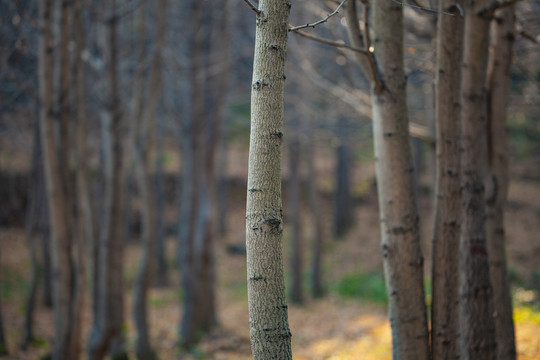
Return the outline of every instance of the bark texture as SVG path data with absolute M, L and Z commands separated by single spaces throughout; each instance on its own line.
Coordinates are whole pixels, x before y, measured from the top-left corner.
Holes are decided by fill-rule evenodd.
M 387 289 L 389 296 L 389 313 L 392 330 L 393 352 L 393 359 L 409 359 L 420 360 L 429 358 L 428 334 L 423 282 L 423 257 L 421 251 L 419 237 L 419 218 L 415 199 L 412 161 L 409 138 L 406 96 L 406 82 L 403 59 L 403 8 L 393 1 L 378 1 L 373 4 L 374 51 L 383 88 L 378 90 L 376 84 L 372 84 L 372 97 L 375 155 L 382 239 L 382 250 Z
M 126 358 L 123 331 L 124 318 L 123 243 L 124 220 L 123 201 L 124 194 L 123 183 L 124 168 L 122 139 L 124 134 L 120 109 L 117 66 L 118 62 L 118 55 L 117 28 L 119 17 L 115 14 L 116 6 L 116 1 L 112 0 L 108 5 L 109 9 L 109 17 L 107 25 L 107 34 L 104 49 L 106 56 L 106 74 L 108 81 L 108 111 L 102 118 L 103 190 L 102 213 L 99 246 L 99 263 L 94 266 L 99 273 L 97 312 L 94 317 L 94 323 L 88 348 L 88 359 L 103 359 L 107 353 L 114 359 Z
M 506 202 L 508 189 L 508 143 L 506 127 L 506 110 L 510 85 L 510 73 L 512 58 L 512 49 L 514 40 L 515 12 L 515 6 L 510 6 L 496 12 L 492 27 L 492 42 L 493 48 L 488 69 L 488 117 L 487 121 L 488 159 L 488 169 L 486 203 L 486 231 L 490 268 L 490 273 L 493 289 L 497 350 L 497 360 L 511 360 L 516 358 L 516 350 L 512 306 L 510 287 L 507 271 L 505 248 L 504 210 Z
M 53 95 L 53 53 L 54 49 L 52 23 L 53 1 L 46 0 L 40 3 L 40 14 L 41 30 L 39 53 L 40 113 L 41 143 L 44 156 L 43 162 L 49 211 L 49 221 L 51 229 L 53 254 L 53 301 L 54 307 L 55 341 L 52 355 L 52 359 L 66 359 L 77 358 L 79 354 L 80 336 L 78 319 L 80 310 L 79 303 L 76 299 L 77 293 L 81 284 L 77 282 L 76 273 L 77 261 L 74 257 L 74 248 L 70 205 L 74 205 L 69 200 L 65 187 L 70 181 L 66 168 L 69 164 L 61 162 L 66 158 L 65 152 L 71 152 L 69 147 L 61 148 L 61 153 L 57 151 L 59 144 L 64 145 L 69 143 L 69 132 L 63 132 L 60 123 L 60 132 L 61 142 L 55 138 L 55 125 Z M 67 10 L 70 6 L 67 2 L 62 2 L 62 17 L 68 17 Z M 67 26 L 62 26 L 62 32 L 70 31 Z M 67 111 L 64 107 L 60 110 Z M 69 67 L 63 71 L 69 71 Z
M 134 301 L 133 314 L 137 330 L 136 354 L 139 359 L 156 359 L 157 356 L 150 344 L 148 314 L 148 290 L 154 270 L 155 257 L 154 257 L 157 233 L 155 185 L 153 178 L 153 165 L 155 158 L 155 122 L 157 104 L 160 96 L 161 76 L 161 54 L 164 42 L 166 11 L 166 0 L 159 0 L 157 4 L 156 21 L 156 31 L 154 41 L 155 47 L 152 59 L 152 65 L 149 84 L 150 89 L 148 103 L 140 121 L 136 121 L 137 142 L 135 152 L 135 166 L 141 200 L 142 232 L 142 256 L 134 286 Z
M 260 0 L 257 19 L 251 101 L 251 127 L 249 157 L 246 221 L 247 273 L 251 347 L 255 360 L 268 359 L 292 359 L 291 346 L 291 335 L 288 323 L 283 267 L 281 173 L 281 158 L 283 134 L 283 110 L 287 37 L 287 30 L 291 4 L 289 0 Z
M 462 6 L 461 1 L 449 0 L 440 0 L 438 8 L 456 15 L 438 14 L 435 104 L 436 118 L 436 178 L 435 221 L 433 237 L 432 294 L 431 321 L 432 359 L 456 359 L 458 344 L 458 323 L 456 314 L 458 313 L 458 266 L 461 213 L 460 170 L 460 85 L 463 35 L 463 17 L 459 16 L 458 6 Z
M 461 169 L 462 201 L 461 210 L 462 218 L 460 240 L 459 330 L 460 340 L 460 359 L 494 359 L 496 355 L 495 325 L 493 315 L 493 291 L 490 279 L 485 223 L 485 189 L 484 182 L 486 167 L 486 76 L 489 35 L 489 17 L 481 12 L 482 8 L 488 5 L 489 1 L 480 1 L 466 0 L 465 5 L 464 55 L 462 73 L 462 102 L 461 106 L 462 142 Z

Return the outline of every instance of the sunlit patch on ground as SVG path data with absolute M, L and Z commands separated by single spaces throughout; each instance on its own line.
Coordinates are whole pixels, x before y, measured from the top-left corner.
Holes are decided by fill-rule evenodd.
M 540 312 L 535 310 L 530 307 L 525 307 L 519 306 L 514 309 L 514 316 L 518 357 L 519 360 L 536 360 L 540 359 Z

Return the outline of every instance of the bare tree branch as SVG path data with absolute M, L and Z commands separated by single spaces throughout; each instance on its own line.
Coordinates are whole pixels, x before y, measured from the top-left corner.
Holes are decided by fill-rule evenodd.
M 527 32 L 526 31 L 521 25 L 516 25 L 515 28 L 516 33 L 520 35 L 524 38 L 534 43 L 535 44 L 540 44 L 540 35 L 535 36 Z
M 407 3 L 396 0 L 392 0 L 393 2 L 401 5 L 402 6 L 406 6 L 419 10 L 427 12 L 438 13 L 439 13 L 450 16 L 455 16 L 455 14 L 439 10 L 418 5 L 417 6 L 418 2 L 414 1 L 415 4 Z M 459 15 L 463 16 L 463 12 L 461 10 Z
M 352 44 L 357 47 L 367 49 L 367 51 L 363 53 L 363 57 L 357 54 L 357 61 L 365 75 L 371 83 L 373 83 L 377 92 L 379 93 L 383 90 L 383 85 L 378 73 L 375 63 L 375 59 L 372 53 L 374 50 L 369 44 L 369 20 L 368 16 L 369 10 L 369 5 L 367 2 L 363 2 L 365 18 L 364 34 L 360 28 L 356 4 L 356 0 L 352 0 L 347 7 L 346 12 L 347 31 Z
M 331 13 L 329 14 L 324 18 L 320 20 L 313 23 L 309 23 L 304 25 L 290 27 L 287 31 L 297 31 L 301 29 L 310 27 L 313 28 L 316 26 L 326 22 L 329 18 L 337 14 L 341 7 L 345 4 L 347 0 L 342 0 L 338 7 Z
M 312 40 L 325 44 L 339 48 L 343 48 L 346 49 L 363 54 L 367 54 L 369 52 L 366 50 L 351 46 L 342 42 L 323 38 L 310 34 L 300 30 L 296 30 L 294 33 Z M 288 26 L 292 27 L 292 25 Z
M 259 16 L 261 15 L 261 11 L 259 10 L 258 9 L 255 5 L 248 0 L 244 0 L 248 6 L 250 6 L 251 9 Z

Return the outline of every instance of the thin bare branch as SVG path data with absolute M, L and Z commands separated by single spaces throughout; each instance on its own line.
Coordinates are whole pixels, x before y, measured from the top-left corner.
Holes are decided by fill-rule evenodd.
M 313 23 L 309 23 L 304 25 L 290 27 L 287 31 L 298 31 L 298 30 L 310 27 L 312 28 L 316 27 L 316 26 L 326 22 L 329 18 L 337 14 L 341 8 L 346 2 L 348 0 L 342 0 L 341 2 L 335 10 L 324 18 L 320 20 Z
M 369 65 L 375 84 L 375 88 L 378 93 L 382 90 L 383 86 L 379 77 L 375 63 L 374 57 L 372 53 L 373 49 L 371 45 L 371 40 L 369 30 L 369 1 L 362 1 L 364 8 L 364 30 L 365 46 L 369 51 L 366 55 Z
M 534 35 L 527 32 L 526 31 L 521 25 L 516 25 L 515 28 L 516 33 L 535 44 L 540 44 L 540 35 L 534 36 Z
M 435 9 L 417 5 L 409 3 L 402 2 L 397 0 L 392 0 L 393 2 L 398 4 L 402 6 L 406 6 L 419 10 L 427 12 L 438 13 L 450 16 L 455 16 L 455 14 Z M 461 10 L 459 15 L 463 16 L 463 12 Z
M 261 15 L 261 11 L 259 10 L 258 9 L 255 5 L 248 0 L 244 0 L 248 6 L 250 6 L 251 9 L 259 16 Z
M 357 60 L 365 75 L 370 82 L 374 84 L 377 93 L 381 92 L 383 88 L 383 85 L 378 73 L 375 63 L 375 59 L 372 53 L 374 50 L 369 44 L 369 18 L 366 16 L 365 20 L 368 19 L 368 22 L 365 22 L 364 27 L 364 34 L 361 29 L 360 30 L 356 0 L 350 2 L 346 9 L 346 15 L 347 29 L 351 43 L 356 47 L 367 49 L 367 51 L 363 53 L 364 56 L 357 55 Z M 364 14 L 369 13 L 369 4 L 367 2 L 362 2 L 364 7 Z
M 295 31 L 295 33 L 299 35 L 318 42 L 339 48 L 343 48 L 346 49 L 363 54 L 367 54 L 368 52 L 367 50 L 354 47 L 339 41 L 338 41 L 327 39 L 310 34 L 300 30 Z M 292 25 L 288 26 L 292 27 Z

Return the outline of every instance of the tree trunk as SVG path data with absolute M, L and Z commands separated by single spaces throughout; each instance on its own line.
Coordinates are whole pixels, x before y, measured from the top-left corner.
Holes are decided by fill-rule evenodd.
M 516 350 L 511 295 L 506 265 L 505 250 L 504 211 L 508 189 L 508 143 L 506 129 L 506 110 L 510 85 L 510 73 L 512 58 L 512 48 L 514 39 L 515 11 L 515 6 L 513 5 L 495 12 L 495 19 L 492 23 L 493 50 L 491 54 L 488 70 L 488 93 L 487 97 L 488 105 L 487 129 L 488 153 L 488 166 L 486 216 L 486 231 L 494 304 L 497 350 L 497 360 L 512 360 L 516 358 Z
M 334 230 L 334 234 L 338 237 L 345 235 L 352 222 L 352 202 L 350 184 L 350 151 L 347 138 L 347 122 L 344 118 L 340 117 L 337 123 L 337 127 L 336 131 L 339 139 L 339 144 L 336 150 L 336 179 L 335 192 L 336 200 L 335 207 Z
M 46 195 L 44 195 L 44 203 L 43 208 L 40 214 L 39 225 L 40 223 L 41 254 L 43 266 L 43 290 L 42 299 L 43 305 L 47 308 L 52 308 L 52 266 L 51 262 L 52 258 L 51 253 L 51 239 L 50 241 L 51 233 L 49 219 L 48 200 Z M 45 184 L 42 187 L 45 194 L 46 185 Z
M 450 16 L 440 13 L 438 19 L 435 102 L 436 110 L 436 173 L 435 210 L 432 257 L 432 293 L 431 322 L 432 356 L 434 360 L 445 359 L 456 359 L 458 347 L 458 320 L 456 316 L 459 308 L 458 287 L 459 282 L 458 269 L 461 207 L 460 170 L 460 85 L 463 35 L 463 17 L 459 16 L 458 6 L 462 7 L 461 1 L 447 0 L 440 0 L 439 9 L 456 15 Z
M 150 88 L 149 99 L 146 109 L 143 113 L 139 129 L 134 130 L 139 133 L 135 156 L 136 175 L 141 196 L 142 236 L 143 247 L 141 260 L 134 287 L 134 308 L 133 313 L 138 335 L 136 346 L 136 354 L 139 359 L 154 359 L 158 357 L 151 347 L 149 337 L 148 308 L 147 304 L 148 290 L 153 273 L 155 260 L 154 256 L 157 232 L 155 185 L 153 177 L 153 163 L 155 159 L 155 122 L 157 104 L 161 94 L 161 54 L 164 42 L 166 11 L 167 5 L 165 0 L 160 0 L 157 5 L 156 20 L 155 47 L 152 62 L 152 66 L 149 84 Z
M 460 243 L 460 298 L 459 311 L 460 359 L 496 359 L 496 347 L 495 328 L 493 316 L 493 291 L 490 279 L 485 224 L 485 186 L 484 188 L 486 149 L 486 77 L 489 25 L 490 18 L 481 14 L 482 7 L 488 5 L 488 0 L 480 1 L 466 0 L 465 5 L 464 56 L 463 60 L 462 77 L 461 119 L 462 129 L 461 176 L 462 200 L 461 212 L 462 216 Z
M 44 0 L 40 5 L 40 15 L 41 25 L 39 73 L 41 109 L 40 115 L 41 137 L 42 150 L 44 155 L 44 166 L 47 191 L 50 224 L 53 243 L 53 271 L 54 307 L 55 341 L 52 355 L 52 359 L 76 359 L 79 354 L 79 332 L 77 328 L 81 324 L 77 322 L 79 309 L 76 305 L 75 296 L 79 289 L 76 278 L 76 261 L 73 257 L 74 245 L 72 238 L 68 214 L 71 214 L 70 203 L 63 187 L 69 179 L 64 178 L 66 173 L 62 171 L 64 164 L 60 163 L 61 159 L 57 151 L 57 143 L 54 132 L 53 89 L 53 45 L 52 22 L 53 0 Z M 60 148 L 61 152 L 70 152 L 69 148 Z M 67 143 L 68 139 L 63 137 L 62 145 Z M 67 11 L 69 6 L 64 5 L 62 10 Z M 61 135 L 68 137 L 68 134 L 61 131 Z M 62 16 L 67 16 L 64 11 Z
M 259 13 L 257 17 L 251 102 L 251 121 L 246 218 L 246 238 L 248 293 L 251 345 L 254 359 L 292 359 L 291 344 L 291 334 L 289 329 L 283 270 L 281 173 L 281 156 L 283 132 L 283 109 L 287 32 L 291 3 L 287 0 L 272 1 L 262 0 L 259 3 Z
M 156 130 L 157 146 L 155 184 L 156 208 L 156 217 L 157 221 L 156 226 L 156 265 L 155 284 L 156 286 L 165 287 L 169 285 L 169 269 L 167 261 L 166 242 L 166 233 L 165 210 L 166 203 L 165 200 L 165 187 L 164 168 L 164 147 L 163 142 L 164 140 L 162 131 L 158 128 Z
M 39 228 L 39 218 L 42 211 L 43 203 L 43 179 L 41 155 L 41 147 L 39 129 L 39 123 L 35 123 L 34 146 L 32 157 L 32 167 L 28 195 L 30 203 L 27 209 L 26 228 L 26 233 L 27 241 L 31 263 L 31 273 L 30 288 L 26 299 L 26 303 L 24 325 L 24 333 L 23 342 L 20 348 L 26 349 L 34 339 L 33 326 L 33 318 L 35 307 L 37 290 L 39 281 L 39 266 L 36 242 L 37 231 Z
M 5 356 L 9 355 L 6 338 L 4 331 L 3 317 L 2 314 L 2 307 L 1 300 L 2 296 L 1 291 L 1 286 L 0 289 L 0 356 Z M 0 258 L 0 265 L 1 263 L 1 256 Z M 0 274 L 0 279 L 1 277 L 1 272 Z M 1 265 L 0 268 L 1 270 Z
M 194 34 L 190 47 L 191 62 L 190 67 L 190 82 L 191 86 L 190 101 L 191 116 L 186 120 L 183 157 L 182 212 L 183 222 L 180 237 L 181 265 L 184 293 L 184 309 L 180 327 L 180 336 L 183 347 L 189 348 L 195 344 L 201 336 L 217 323 L 214 289 L 215 285 L 214 252 L 215 197 L 213 193 L 215 185 L 214 171 L 220 131 L 220 121 L 215 112 L 213 100 L 210 94 L 212 87 L 217 85 L 210 82 L 208 70 L 208 58 L 212 53 L 213 47 L 210 38 L 211 28 L 215 23 L 212 17 L 221 9 L 206 11 L 205 2 L 196 1 L 192 3 L 191 28 Z M 206 24 L 202 28 L 200 24 Z
M 376 170 L 381 224 L 383 261 L 389 298 L 389 313 L 392 330 L 393 359 L 412 359 L 417 360 L 429 358 L 427 324 L 423 282 L 423 257 L 421 252 L 419 234 L 419 218 L 415 200 L 412 158 L 409 139 L 406 94 L 406 83 L 403 60 L 403 9 L 399 4 L 389 1 L 376 1 L 373 6 L 374 51 L 383 88 L 378 90 L 376 86 L 372 85 L 372 98 Z
M 217 207 L 218 211 L 217 224 L 217 231 L 220 238 L 224 238 L 227 233 L 227 222 L 228 194 L 228 181 L 227 174 L 228 154 L 227 156 L 228 148 L 227 140 L 225 135 L 220 147 L 217 175 Z
M 322 258 L 323 229 L 320 211 L 320 202 L 316 182 L 316 176 L 314 160 L 314 147 L 310 144 L 306 152 L 307 156 L 308 172 L 308 180 L 309 202 L 311 213 L 313 227 L 312 254 L 312 262 L 311 289 L 313 297 L 320 297 L 323 295 L 322 272 L 321 268 Z
M 293 303 L 300 303 L 303 301 L 302 282 L 302 247 L 300 223 L 300 178 L 299 174 L 300 158 L 300 142 L 298 136 L 298 127 L 296 123 L 293 130 L 293 138 L 289 146 L 289 197 L 288 218 L 291 225 L 291 239 L 292 251 L 291 262 L 292 280 L 290 298 Z
M 108 42 L 104 50 L 107 55 L 106 66 L 108 81 L 109 95 L 108 112 L 102 119 L 103 134 L 104 186 L 99 255 L 99 294 L 98 313 L 96 314 L 88 349 L 88 359 L 103 359 L 108 351 L 113 359 L 127 358 L 123 335 L 124 313 L 123 253 L 123 209 L 123 180 L 124 176 L 122 140 L 124 134 L 122 126 L 122 116 L 120 112 L 117 66 L 118 60 L 117 24 L 119 19 L 116 13 L 116 1 L 112 0 L 109 5 L 108 34 Z

